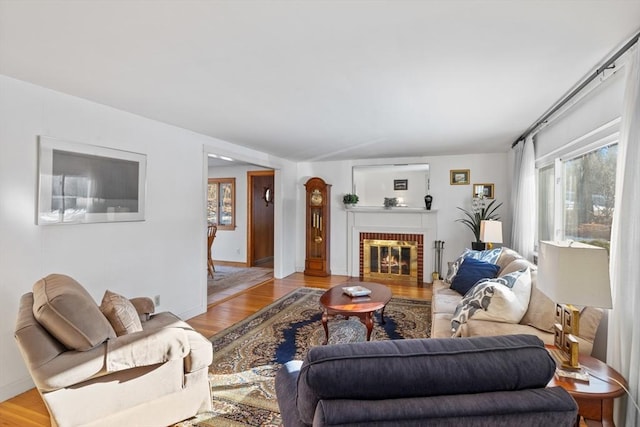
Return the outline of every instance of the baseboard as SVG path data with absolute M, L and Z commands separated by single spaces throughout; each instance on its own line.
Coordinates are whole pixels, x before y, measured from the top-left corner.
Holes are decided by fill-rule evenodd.
M 184 312 L 177 314 L 177 315 L 180 319 L 187 320 L 202 314 L 206 312 L 207 310 L 207 306 L 205 302 L 205 306 L 201 306 L 195 307 Z
M 244 268 L 249 267 L 248 263 L 244 262 L 225 261 L 221 261 L 213 260 L 214 266 L 218 265 L 236 267 Z
M 0 402 L 7 400 L 35 387 L 35 385 L 31 377 L 25 377 L 23 378 L 11 383 L 4 386 L 0 387 Z

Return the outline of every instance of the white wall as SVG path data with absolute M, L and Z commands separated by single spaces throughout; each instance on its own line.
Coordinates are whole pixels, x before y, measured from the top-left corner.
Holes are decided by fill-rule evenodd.
M 305 196 L 304 183 L 313 176 L 321 177 L 331 185 L 331 268 L 332 274 L 342 275 L 347 274 L 347 218 L 341 197 L 352 190 L 352 165 L 418 163 L 430 163 L 431 194 L 434 198 L 432 208 L 437 212 L 438 234 L 424 243 L 432 246 L 434 240 L 444 240 L 443 269 L 446 274 L 446 262 L 454 259 L 474 238 L 470 230 L 454 220 L 463 216 L 455 207 L 471 208 L 472 185 L 450 185 L 449 175 L 450 169 L 470 169 L 470 183 L 495 183 L 495 198 L 505 203 L 498 211 L 503 223 L 503 238 L 505 246 L 509 246 L 512 223 L 510 205 L 511 192 L 510 165 L 507 152 L 483 154 L 386 159 L 374 159 L 353 161 L 300 163 L 298 167 L 298 212 L 304 212 Z M 304 271 L 304 235 L 304 214 L 299 214 L 296 224 L 297 246 L 301 248 L 296 259 L 296 270 Z M 430 281 L 430 272 L 425 271 L 425 281 Z
M 289 177 L 295 175 L 295 164 L 195 133 L 6 77 L 0 76 L 0 401 L 8 398 L 33 386 L 13 338 L 19 298 L 40 278 L 53 272 L 69 274 L 84 285 L 98 303 L 108 288 L 128 297 L 161 295 L 160 311 L 169 310 L 186 319 L 206 310 L 206 224 L 205 211 L 206 189 L 206 152 L 230 155 L 277 169 L 276 190 L 292 190 L 293 183 L 284 186 L 277 174 Z M 35 225 L 37 182 L 37 134 L 68 140 L 147 154 L 147 179 L 146 220 L 142 222 L 45 226 Z M 278 254 L 295 253 L 293 230 L 280 227 L 276 232 L 276 246 Z M 275 273 L 279 278 L 294 271 L 294 261 L 285 260 L 277 264 Z M 286 213 L 276 209 L 276 223 L 291 221 L 295 213 Z

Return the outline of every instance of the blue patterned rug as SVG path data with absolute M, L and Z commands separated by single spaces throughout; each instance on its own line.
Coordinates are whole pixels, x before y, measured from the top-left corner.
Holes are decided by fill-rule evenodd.
M 310 347 L 323 344 L 324 330 L 321 323 L 320 297 L 325 289 L 300 288 L 281 298 L 248 318 L 217 334 L 211 338 L 214 349 L 214 360 L 210 370 L 210 380 L 212 388 L 214 410 L 182 423 L 177 426 L 280 426 L 281 422 L 274 389 L 274 377 L 280 366 L 290 360 L 303 358 Z M 429 337 L 430 333 L 431 306 L 429 301 L 394 297 L 385 308 L 385 325 L 380 325 L 377 312 L 371 340 L 422 338 Z M 329 319 L 329 344 L 365 341 L 366 328 L 356 317 Z

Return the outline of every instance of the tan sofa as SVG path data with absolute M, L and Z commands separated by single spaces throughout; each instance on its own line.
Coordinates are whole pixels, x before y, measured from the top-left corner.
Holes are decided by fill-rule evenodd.
M 187 324 L 169 312 L 154 314 L 153 302 L 147 298 L 135 298 L 130 301 L 108 291 L 100 307 L 82 286 L 68 276 L 54 274 L 43 278 L 34 285 L 33 291 L 22 296 L 16 326 L 15 337 L 34 382 L 48 409 L 52 426 L 106 426 L 123 425 L 166 426 L 211 409 L 211 394 L 208 378 L 208 367 L 212 362 L 212 344 Z M 112 327 L 114 313 L 122 322 Z M 126 310 L 135 317 L 126 318 Z
M 539 337 L 546 344 L 553 344 L 554 340 L 553 326 L 555 322 L 555 303 L 539 290 L 536 285 L 537 279 L 537 267 L 522 257 L 514 250 L 504 247 L 496 263 L 501 267 L 497 277 L 530 267 L 532 284 L 529 306 L 520 323 L 505 323 L 485 320 L 471 319 L 461 325 L 461 336 L 465 337 L 478 336 L 492 336 L 514 334 L 531 334 Z M 451 321 L 457 305 L 462 300 L 462 295 L 450 288 L 450 284 L 442 280 L 436 280 L 433 284 L 432 315 L 432 337 L 452 337 Z M 589 307 L 584 307 L 581 312 L 579 330 L 580 354 L 591 354 L 595 334 L 603 314 L 600 309 Z

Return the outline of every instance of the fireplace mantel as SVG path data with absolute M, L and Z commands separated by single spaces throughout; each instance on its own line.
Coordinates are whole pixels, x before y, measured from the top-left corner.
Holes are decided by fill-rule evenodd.
M 431 272 L 435 271 L 434 262 L 434 254 L 433 241 L 438 240 L 437 231 L 437 210 L 427 210 L 423 208 L 395 207 L 391 208 L 377 207 L 353 207 L 347 209 L 347 218 L 348 240 L 347 244 L 348 266 L 348 275 L 354 277 L 359 276 L 359 240 L 361 232 L 400 233 L 408 233 L 423 234 L 424 248 L 424 281 L 431 281 Z
M 369 206 L 364 207 L 362 206 L 356 206 L 352 207 L 346 208 L 347 212 L 361 213 L 392 213 L 397 214 L 408 213 L 412 213 L 432 214 L 437 212 L 437 210 L 426 210 L 425 208 L 403 207 L 393 207 L 385 208 L 387 207 Z

